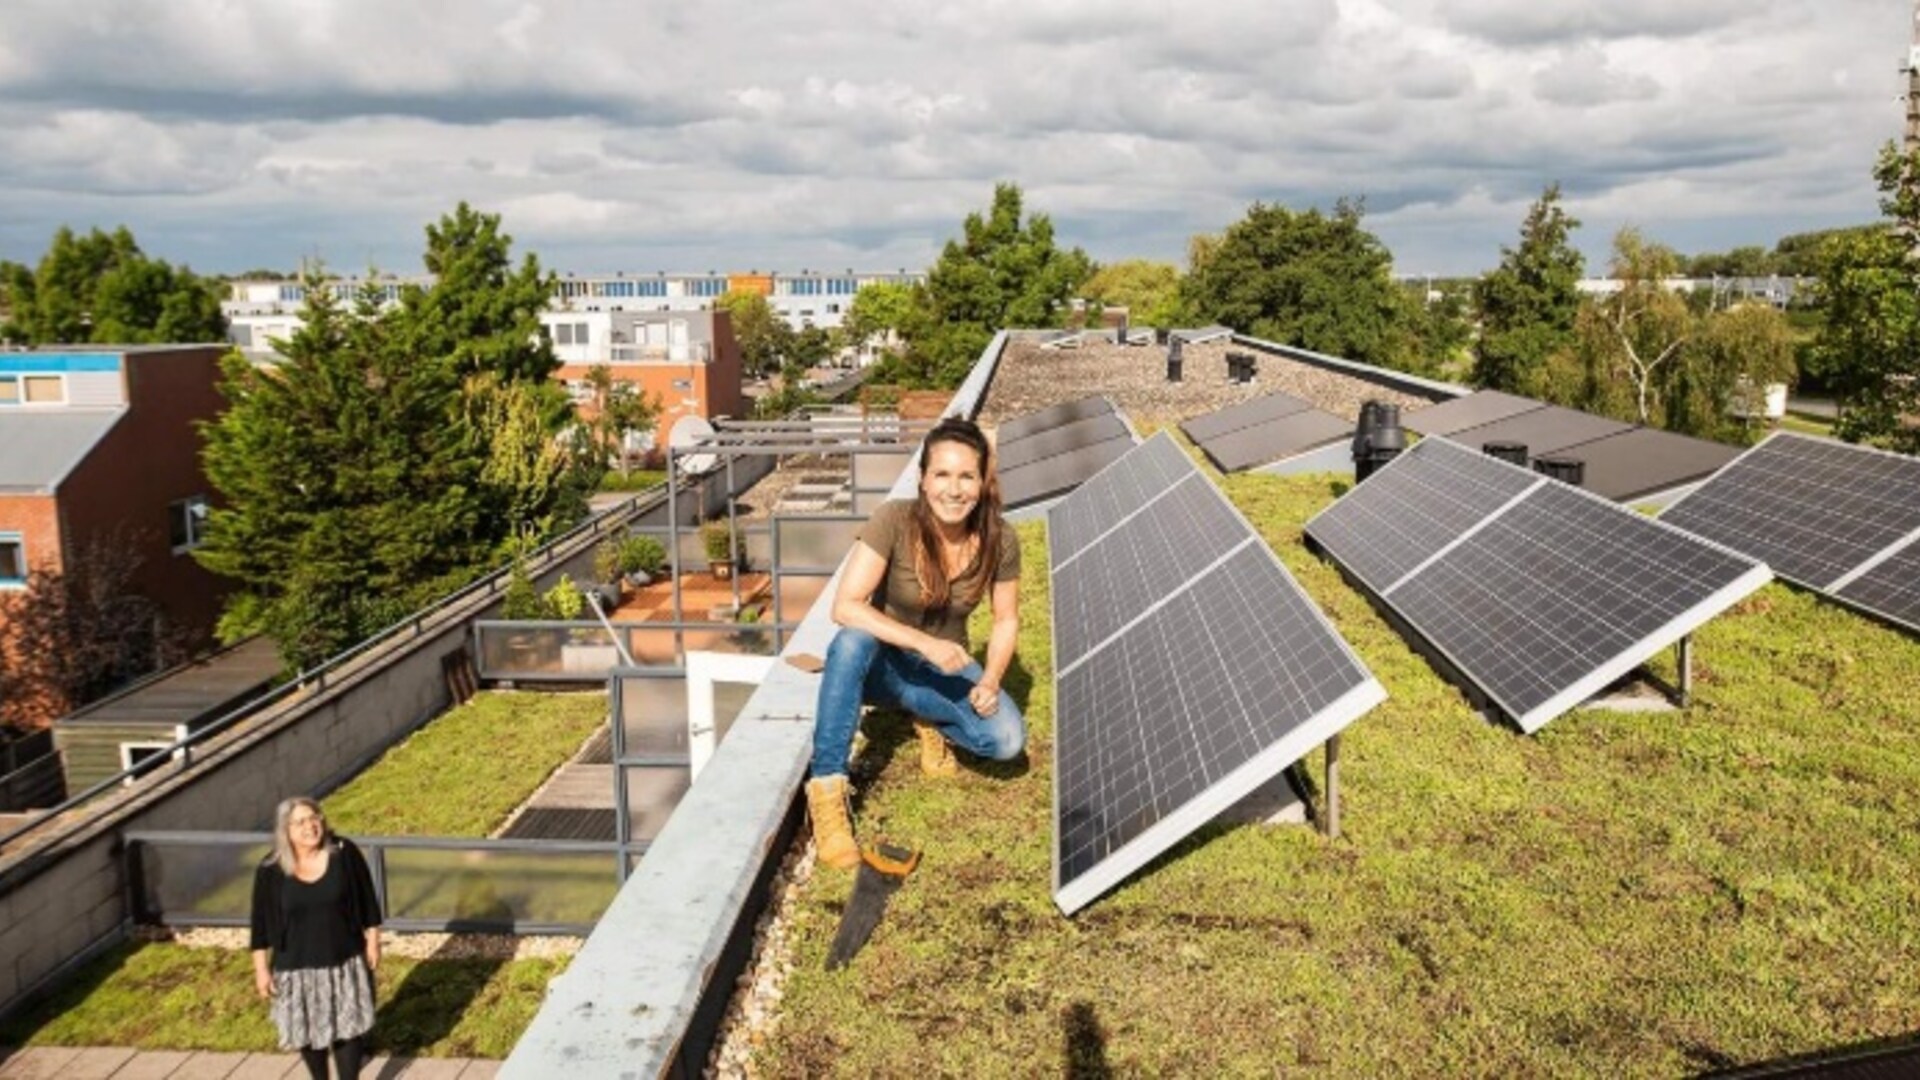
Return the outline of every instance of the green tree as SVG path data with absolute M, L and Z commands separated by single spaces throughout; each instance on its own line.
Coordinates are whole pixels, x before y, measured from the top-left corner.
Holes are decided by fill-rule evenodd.
M 1391 254 L 1381 242 L 1362 227 L 1363 205 L 1343 198 L 1329 215 L 1317 209 L 1300 212 L 1256 202 L 1187 276 L 1185 294 L 1187 305 L 1197 321 L 1223 324 L 1258 337 L 1383 366 L 1408 367 L 1414 360 L 1407 299 L 1391 277 Z
M 658 398 L 648 398 L 632 382 L 615 379 L 609 365 L 593 365 L 588 372 L 588 381 L 593 390 L 594 415 L 588 426 L 602 461 L 614 461 L 623 477 L 629 473 L 631 461 L 626 449 L 627 435 L 652 430 L 660 411 Z
M 1080 296 L 1102 305 L 1127 307 L 1130 324 L 1172 329 L 1183 321 L 1180 293 L 1180 272 L 1171 264 L 1137 259 L 1124 261 L 1101 267 L 1079 288 Z
M 511 237 L 500 230 L 500 216 L 477 211 L 464 202 L 426 229 L 425 270 L 435 278 L 431 287 L 411 285 L 402 290 L 402 337 L 416 357 L 450 361 L 457 377 L 492 371 L 504 381 L 546 382 L 559 365 L 538 320 L 554 293 L 554 278 L 541 270 L 537 258 L 528 253 L 516 269 L 511 260 Z M 563 409 L 554 424 L 566 422 Z
M 63 226 L 57 231 L 36 269 L 30 272 L 14 263 L 4 269 L 7 319 L 0 336 L 17 343 L 38 344 L 95 342 L 124 344 L 221 341 L 227 328 L 220 311 L 217 284 L 145 255 L 125 226 L 109 234 L 96 229 L 82 236 Z
M 777 313 L 764 295 L 750 290 L 734 289 L 716 299 L 715 308 L 728 314 L 735 339 L 739 345 L 744 369 L 751 375 L 763 377 L 778 370 L 783 358 L 791 348 L 792 330 Z
M 218 633 L 230 642 L 260 631 L 273 635 L 290 667 L 307 667 L 387 625 L 464 577 L 485 560 L 493 545 L 467 426 L 456 423 L 462 388 L 449 363 L 416 358 L 380 311 L 371 287 L 361 295 L 353 313 L 342 312 L 327 289 L 309 288 L 303 328 L 287 342 L 285 362 L 270 370 L 255 369 L 235 352 L 225 357 L 222 390 L 230 405 L 220 418 L 204 427 L 206 473 L 223 498 L 209 513 L 206 538 L 194 555 L 210 569 L 240 582 L 239 595 L 223 614 Z
M 1023 196 L 1017 184 L 999 183 L 987 214 L 969 213 L 963 222 L 961 237 L 948 241 L 929 274 L 920 311 L 906 326 L 907 356 L 888 364 L 881 376 L 914 385 L 950 388 L 960 385 L 997 329 L 1058 325 L 1075 288 L 1091 274 L 1092 263 L 1081 249 L 1060 250 L 1050 218 L 1042 213 L 1023 216 Z
M 1884 222 L 1874 229 L 1850 231 L 1827 238 L 1818 258 L 1813 302 L 1823 317 L 1811 349 L 1810 365 L 1835 394 L 1843 411 L 1836 432 L 1848 440 L 1871 439 L 1920 453 L 1920 431 L 1913 418 L 1920 413 L 1920 261 L 1914 250 L 1920 236 L 1920 151 L 1901 153 L 1890 141 L 1881 149 L 1874 170 Z
M 1785 315 L 1766 304 L 1748 303 L 1700 317 L 1699 329 L 1680 360 L 1669 369 L 1662 390 L 1666 427 L 1673 431 L 1726 441 L 1746 441 L 1754 434 L 1752 425 L 1762 409 L 1761 396 L 1768 384 L 1790 382 L 1794 374 L 1794 336 Z
M 1559 185 L 1549 185 L 1529 209 L 1517 248 L 1503 247 L 1500 265 L 1479 279 L 1474 288 L 1473 301 L 1481 333 L 1474 349 L 1473 382 L 1484 388 L 1524 394 L 1544 394 L 1541 378 L 1548 358 L 1571 342 L 1580 305 L 1577 284 L 1584 271 L 1584 257 L 1569 243 L 1572 231 L 1580 224 L 1561 207 Z
M 923 307 L 930 302 L 916 284 L 903 282 L 878 282 L 861 287 L 850 304 L 842 328 L 848 344 L 857 348 L 876 339 L 895 340 L 903 338 Z
M 1664 388 L 1671 368 L 1696 330 L 1696 320 L 1685 299 L 1665 282 L 1677 272 L 1678 257 L 1670 248 L 1648 241 L 1631 226 L 1621 229 L 1614 238 L 1609 276 L 1619 283 L 1618 290 L 1581 309 L 1575 325 L 1578 352 L 1583 362 L 1583 376 L 1574 405 L 1653 424 L 1664 423 Z

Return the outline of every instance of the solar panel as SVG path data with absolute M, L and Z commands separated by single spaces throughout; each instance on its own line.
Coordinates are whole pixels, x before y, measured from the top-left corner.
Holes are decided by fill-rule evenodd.
M 1555 453 L 1566 447 L 1631 430 L 1634 425 L 1558 406 L 1545 406 L 1498 420 L 1449 433 L 1447 437 L 1477 451 L 1489 442 L 1511 442 L 1525 444 L 1531 457 Z
M 1305 528 L 1309 537 L 1340 560 L 1350 573 L 1375 592 L 1384 591 L 1459 536 L 1538 483 L 1540 478 L 1519 469 L 1487 467 L 1482 454 L 1443 439 L 1426 439 L 1355 489 L 1367 492 L 1365 498 L 1343 497 L 1311 520 Z
M 1650 428 L 1642 427 L 1553 451 L 1556 456 L 1578 459 L 1585 464 L 1584 488 L 1616 501 L 1628 502 L 1703 480 L 1739 456 L 1739 448 Z
M 1001 470 L 998 475 L 1003 505 L 1006 509 L 1015 509 L 1066 493 L 1125 455 L 1134 445 L 1130 438 L 1105 441 L 1091 446 L 1046 458 L 1013 469 Z
M 1002 445 L 1042 430 L 1116 411 L 1112 403 L 1105 396 L 1095 395 L 1088 397 L 1044 408 L 1012 418 L 999 425 L 996 432 L 997 441 Z
M 1108 468 L 1087 480 L 1079 488 L 1074 497 L 1049 510 L 1049 541 L 1055 566 L 1090 544 L 1156 495 L 1194 471 L 1191 461 L 1171 438 L 1154 437 L 1132 452 L 1126 469 Z
M 1402 420 L 1403 427 L 1422 435 L 1444 435 L 1545 407 L 1543 402 L 1498 391 L 1484 390 L 1404 414 Z
M 1316 409 L 1301 411 L 1253 426 L 1230 432 L 1201 443 L 1200 447 L 1222 472 L 1235 472 L 1278 461 L 1317 448 L 1349 439 L 1355 430 L 1353 422 Z
M 1668 523 L 1767 561 L 1783 578 L 1817 589 L 1825 589 L 1920 526 L 1920 459 L 1783 432 L 1768 438 L 1660 515 Z
M 1051 510 L 1049 534 L 1053 579 L 1056 684 L 1054 897 L 1064 913 L 1075 912 L 1383 700 L 1385 692 L 1220 492 L 1164 433 L 1151 439 Z
M 1305 531 L 1524 730 L 1531 733 L 1764 584 L 1771 576 L 1766 566 L 1602 499 L 1437 438 L 1427 438 L 1309 522 Z
M 1910 538 L 1905 545 L 1888 554 L 1884 560 L 1866 569 L 1836 592 L 1838 597 L 1848 603 L 1878 614 L 1920 631 L 1920 543 Z
M 1235 404 L 1189 420 L 1180 425 L 1183 432 L 1196 443 L 1247 427 L 1312 408 L 1311 402 L 1283 393 L 1273 393 Z
M 1001 440 L 996 449 L 998 465 L 1003 470 L 1017 467 L 1058 454 L 1087 447 L 1115 438 L 1128 440 L 1131 446 L 1132 433 L 1123 419 L 1116 413 L 1106 412 L 1088 418 L 1033 431 L 1012 441 Z

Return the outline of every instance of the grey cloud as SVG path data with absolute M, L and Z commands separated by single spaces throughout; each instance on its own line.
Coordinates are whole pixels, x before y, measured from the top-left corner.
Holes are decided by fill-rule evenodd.
M 1677 38 L 1721 30 L 1741 21 L 1767 18 L 1769 5 L 1763 0 L 1692 0 L 1683 4 L 1667 0 L 1610 0 L 1606 3 L 1555 3 L 1536 0 L 1456 0 L 1435 5 L 1443 24 L 1461 33 L 1499 45 L 1532 46 L 1592 38 L 1604 39 L 1638 37 Z
M 1534 91 L 1541 99 L 1555 104 L 1577 106 L 1592 106 L 1624 101 L 1646 101 L 1658 96 L 1659 84 L 1648 76 L 1619 70 L 1612 66 L 1606 54 L 1596 47 L 1588 45 L 1569 49 L 1536 73 L 1533 80 Z

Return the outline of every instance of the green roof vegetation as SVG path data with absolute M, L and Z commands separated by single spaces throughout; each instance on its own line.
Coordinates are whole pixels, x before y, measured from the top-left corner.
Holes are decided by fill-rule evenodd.
M 824 954 L 850 890 L 850 877 L 819 869 L 797 905 L 782 1018 L 757 1059 L 770 1075 L 1273 1075 L 1675 1075 L 1911 1032 L 1920 1013 L 1920 729 L 1914 713 L 1920 642 L 1800 591 L 1773 584 L 1695 634 L 1693 706 L 1677 713 L 1572 712 L 1531 738 L 1476 714 L 1334 570 L 1303 549 L 1300 526 L 1340 489 L 1334 477 L 1227 477 L 1224 488 L 1386 686 L 1391 699 L 1347 729 L 1342 745 L 1342 838 L 1295 827 L 1209 826 L 1070 920 L 1051 901 L 1053 716 L 1044 525 L 1023 524 L 1022 640 L 1012 689 L 1030 719 L 1029 762 L 1020 769 L 978 764 L 949 782 L 920 777 L 910 729 L 899 716 L 872 722 L 855 823 L 863 839 L 884 835 L 926 851 L 866 949 L 842 972 L 823 971 Z
M 87 966 L 50 999 L 0 1026 L 0 1045 L 113 1046 L 152 1050 L 277 1052 L 277 1039 L 265 1004 L 254 993 L 250 959 L 246 951 L 136 942 L 119 947 Z M 505 1058 L 538 1009 L 548 982 L 565 970 L 566 959 L 417 959 L 384 956 L 376 981 L 377 1017 L 371 1039 L 375 1053 L 405 1056 Z
M 607 719 L 605 691 L 556 692 L 494 691 L 481 694 L 433 720 L 322 801 L 332 828 L 345 835 L 480 837 L 491 835 L 558 767 L 574 757 L 587 737 Z

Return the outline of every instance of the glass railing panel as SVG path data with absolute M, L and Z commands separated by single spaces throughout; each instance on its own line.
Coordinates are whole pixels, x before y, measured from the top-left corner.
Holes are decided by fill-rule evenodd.
M 447 924 L 456 929 L 508 931 L 533 925 L 588 926 L 597 921 L 618 889 L 615 859 L 607 853 L 525 850 L 445 850 L 414 848 L 387 848 L 383 854 L 389 919 L 411 919 Z
M 638 842 L 649 842 L 657 836 L 690 786 L 690 770 L 685 766 L 631 766 L 625 768 L 631 840 Z
M 142 922 L 187 922 L 246 921 L 249 917 L 254 872 L 271 850 L 267 843 L 142 843 L 138 847 L 139 885 L 136 901 L 137 917 Z
M 657 756 L 685 756 L 688 752 L 688 719 L 684 676 L 665 677 L 623 677 L 617 681 L 618 702 L 616 714 L 621 721 L 625 752 L 628 757 Z

